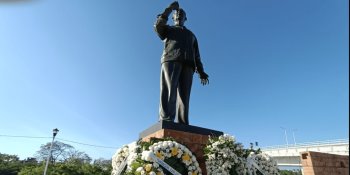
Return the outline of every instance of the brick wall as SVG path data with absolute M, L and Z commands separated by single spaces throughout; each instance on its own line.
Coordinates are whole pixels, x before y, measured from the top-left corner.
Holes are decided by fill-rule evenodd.
M 208 140 L 208 136 L 199 134 L 191 133 L 182 131 L 178 131 L 169 129 L 162 129 L 141 139 L 144 141 L 150 141 L 150 138 L 154 137 L 157 138 L 163 138 L 170 137 L 174 138 L 177 142 L 184 145 L 190 149 L 191 151 L 196 157 L 202 171 L 202 175 L 206 175 L 206 169 L 204 155 L 203 149 L 206 144 Z
M 301 155 L 301 162 L 303 169 L 303 174 L 306 175 L 349 175 L 349 156 L 330 154 L 317 152 L 313 152 L 309 151 L 311 152 L 302 152 Z

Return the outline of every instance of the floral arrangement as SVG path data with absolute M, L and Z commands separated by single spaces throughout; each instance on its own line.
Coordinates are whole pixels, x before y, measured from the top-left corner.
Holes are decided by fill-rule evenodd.
M 132 143 L 128 145 L 125 145 L 121 148 L 117 150 L 115 154 L 112 158 L 112 175 L 116 175 L 118 172 L 119 171 L 127 170 L 131 171 L 131 167 L 129 166 L 125 167 L 121 167 L 122 164 L 125 160 L 128 166 L 129 165 L 133 162 L 132 161 L 136 159 L 137 155 L 137 150 L 138 146 L 135 141 Z M 121 170 L 120 169 L 120 168 L 124 168 Z
M 261 153 L 260 149 L 256 150 L 250 149 L 244 149 L 242 143 L 237 143 L 234 137 L 226 134 L 218 137 L 210 137 L 208 143 L 204 149 L 205 156 L 206 160 L 206 166 L 208 175 L 215 175 L 219 174 L 224 175 L 249 175 L 249 171 L 255 174 L 261 174 L 258 170 L 248 163 L 247 159 L 248 157 L 256 163 L 262 170 L 270 175 L 278 175 L 278 171 L 276 162 L 271 158 L 267 155 Z
M 167 169 L 160 165 L 164 164 L 155 160 L 156 159 L 163 161 L 180 174 L 193 175 L 202 175 L 202 171 L 200 168 L 195 156 L 187 147 L 169 138 L 161 139 L 153 138 L 148 142 L 135 142 L 118 149 L 112 159 L 112 175 L 168 175 L 172 174 Z M 261 153 L 260 149 L 256 150 L 252 148 L 248 149 L 244 149 L 242 144 L 237 142 L 235 138 L 232 136 L 226 134 L 218 137 L 209 137 L 208 143 L 204 149 L 204 156 L 206 160 L 207 175 L 248 175 L 252 174 L 257 175 L 262 175 L 262 173 L 270 175 L 279 175 L 277 164 L 273 159 L 266 154 Z M 258 169 L 253 165 L 258 165 Z
M 113 170 L 112 175 L 116 175 L 119 170 L 118 168 L 125 159 L 125 157 L 130 157 L 127 168 L 125 168 L 121 174 L 134 175 L 159 175 L 170 174 L 166 169 L 161 166 L 154 160 L 152 158 L 151 154 L 155 155 L 158 158 L 166 163 L 174 169 L 181 174 L 196 175 L 202 175 L 202 172 L 196 159 L 195 155 L 185 146 L 175 141 L 169 139 L 165 140 L 158 139 L 154 139 L 149 142 L 138 142 L 134 152 L 130 153 L 131 150 L 130 147 L 125 146 L 116 152 L 116 153 L 113 157 Z M 129 154 L 125 153 L 129 151 Z M 136 155 L 131 157 L 130 155 Z
M 209 137 L 209 142 L 205 148 L 204 149 L 205 156 L 206 160 L 206 165 L 207 173 L 210 174 L 219 174 L 226 175 L 233 174 L 239 166 L 238 166 L 240 162 L 242 162 L 239 158 L 237 154 L 243 151 L 243 146 L 240 144 L 235 143 L 235 138 L 232 136 L 226 134 L 218 137 Z
M 268 155 L 264 153 L 262 153 L 256 154 L 252 152 L 249 156 L 249 157 L 253 159 L 265 174 L 272 175 L 279 175 L 278 169 L 277 166 L 277 162 L 274 160 Z M 252 172 L 257 172 L 258 170 L 256 168 L 252 167 L 251 168 Z

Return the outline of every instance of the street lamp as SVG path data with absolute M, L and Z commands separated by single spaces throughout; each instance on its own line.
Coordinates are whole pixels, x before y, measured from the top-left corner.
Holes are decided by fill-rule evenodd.
M 296 145 L 295 134 L 294 130 L 295 131 L 297 131 L 297 129 L 293 129 L 292 132 L 294 143 L 294 145 Z
M 289 144 L 288 144 L 287 131 L 284 127 L 280 127 L 281 129 L 285 131 L 285 138 L 287 146 L 287 148 Z
M 51 158 L 53 144 L 55 137 L 57 134 L 59 130 L 56 128 L 54 129 L 53 130 L 53 137 L 50 148 L 48 157 L 46 163 L 44 173 L 43 175 L 46 175 L 47 170 L 49 161 L 50 161 L 50 156 Z

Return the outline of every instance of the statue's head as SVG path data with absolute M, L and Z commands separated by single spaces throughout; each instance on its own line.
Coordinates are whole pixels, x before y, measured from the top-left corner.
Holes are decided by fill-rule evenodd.
M 184 26 L 184 23 L 187 19 L 185 11 L 182 9 L 180 8 L 174 12 L 173 17 L 172 16 L 175 26 Z

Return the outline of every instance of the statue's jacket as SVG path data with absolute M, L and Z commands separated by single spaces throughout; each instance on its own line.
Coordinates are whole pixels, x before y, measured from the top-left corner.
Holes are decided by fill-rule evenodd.
M 164 48 L 163 53 L 161 59 L 161 63 L 172 61 L 181 62 L 192 67 L 199 72 L 203 72 L 203 67 L 200 56 L 197 39 L 193 33 L 184 26 L 171 26 L 167 25 L 167 16 L 162 15 L 158 15 L 157 21 L 154 26 L 154 28 L 160 39 L 164 41 Z

